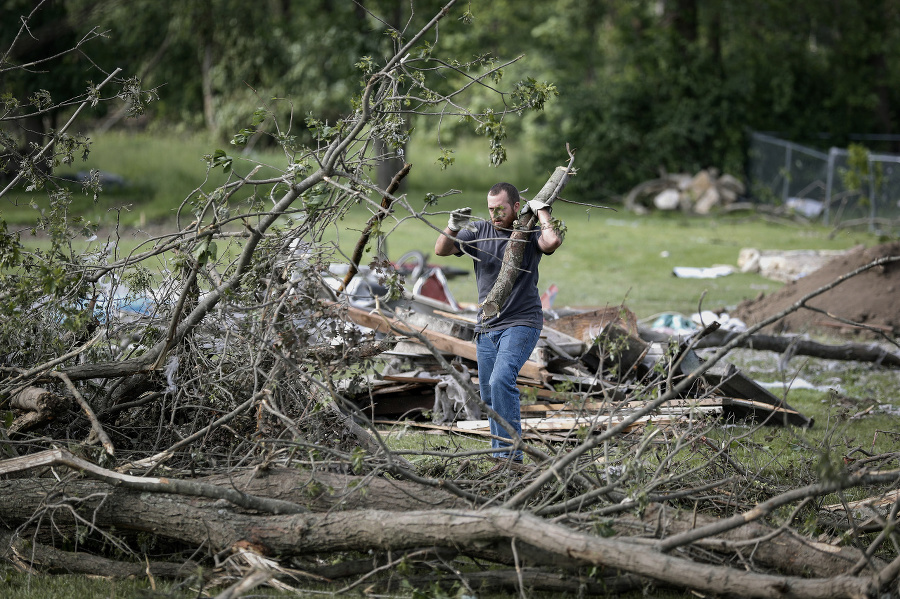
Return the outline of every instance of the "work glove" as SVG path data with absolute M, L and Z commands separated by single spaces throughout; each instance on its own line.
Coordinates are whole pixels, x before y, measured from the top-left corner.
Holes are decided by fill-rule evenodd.
M 520 212 L 520 216 L 523 216 L 530 212 L 537 216 L 539 210 L 544 209 L 551 210 L 551 206 L 547 203 L 536 199 L 532 199 L 527 202 L 523 207 Z
M 467 207 L 451 211 L 447 227 L 451 231 L 458 232 L 469 224 L 471 217 L 471 207 Z

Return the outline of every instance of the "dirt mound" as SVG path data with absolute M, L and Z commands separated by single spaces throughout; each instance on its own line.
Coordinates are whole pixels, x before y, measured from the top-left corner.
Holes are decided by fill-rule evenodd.
M 900 330 L 900 261 L 877 266 L 847 280 L 811 300 L 805 304 L 826 313 L 803 308 L 790 314 L 767 328 L 769 332 L 802 332 L 818 330 L 824 332 L 852 332 L 860 329 L 845 324 L 838 319 L 864 324 L 896 335 Z M 843 275 L 883 257 L 900 256 L 900 242 L 892 242 L 871 248 L 861 248 L 835 258 L 807 276 L 790 283 L 774 294 L 742 302 L 731 313 L 750 325 L 755 324 L 786 309 L 808 294 L 832 283 Z

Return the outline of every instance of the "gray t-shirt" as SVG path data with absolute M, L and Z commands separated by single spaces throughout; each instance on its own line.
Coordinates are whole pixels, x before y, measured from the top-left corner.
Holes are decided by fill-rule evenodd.
M 520 272 L 514 284 L 511 294 L 501 308 L 499 314 L 485 321 L 480 308 L 476 332 L 505 329 L 514 326 L 527 326 L 539 329 L 543 328 L 543 314 L 538 287 L 538 267 L 543 253 L 538 245 L 540 230 L 536 228 L 528 238 Z M 503 256 L 512 232 L 495 229 L 489 221 L 474 222 L 475 230 L 462 229 L 456 237 L 457 255 L 467 254 L 473 258 L 479 301 L 479 305 L 483 303 L 494 285 L 501 268 Z

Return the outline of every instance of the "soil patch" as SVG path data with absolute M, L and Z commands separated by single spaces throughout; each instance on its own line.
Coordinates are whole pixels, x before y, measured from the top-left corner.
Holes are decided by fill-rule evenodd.
M 859 327 L 848 325 L 840 320 L 867 325 L 895 335 L 900 331 L 900 261 L 877 266 L 851 278 L 807 302 L 807 305 L 821 311 L 801 308 L 766 328 L 768 332 L 804 332 L 849 333 L 860 331 Z M 731 313 L 749 325 L 753 325 L 790 307 L 804 296 L 833 282 L 842 276 L 883 257 L 900 256 L 900 242 L 892 242 L 870 248 L 861 248 L 833 259 L 814 272 L 785 286 L 776 293 L 743 302 Z

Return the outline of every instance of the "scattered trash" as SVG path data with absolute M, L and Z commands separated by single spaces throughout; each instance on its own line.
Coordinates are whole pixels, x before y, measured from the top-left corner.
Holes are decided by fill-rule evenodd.
M 694 333 L 698 328 L 694 321 L 678 313 L 663 313 L 656 317 L 651 326 L 652 330 L 670 335 L 681 335 Z
M 673 268 L 673 275 L 679 278 L 704 279 L 718 278 L 732 274 L 737 270 L 734 267 L 726 265 L 719 265 L 711 267 L 687 267 L 677 266 Z
M 552 309 L 554 301 L 557 295 L 558 291 L 558 286 L 555 284 L 551 284 L 547 290 L 540 297 L 541 301 L 542 309 L 547 310 Z
M 714 322 L 718 322 L 720 330 L 734 331 L 739 332 L 745 331 L 747 328 L 746 324 L 740 319 L 731 317 L 727 312 L 722 312 L 718 313 L 707 310 L 692 315 L 691 320 L 702 328 Z
M 800 378 L 794 378 L 787 381 L 781 381 L 758 383 L 761 386 L 767 389 L 775 389 L 784 391 L 791 390 L 809 390 L 821 392 L 828 392 L 832 390 L 839 392 L 843 392 L 840 388 L 834 385 L 815 385 L 804 379 Z
M 881 413 L 893 416 L 900 416 L 900 407 L 889 404 L 879 404 L 877 407 L 878 411 Z
M 808 218 L 815 218 L 821 215 L 824 209 L 824 202 L 807 198 L 803 198 L 791 197 L 785 202 L 785 206 L 789 209 Z
M 741 273 L 758 273 L 763 277 L 783 282 L 791 282 L 806 276 L 817 270 L 833 259 L 846 254 L 852 250 L 761 250 L 754 248 L 742 248 L 739 253 L 737 264 Z

